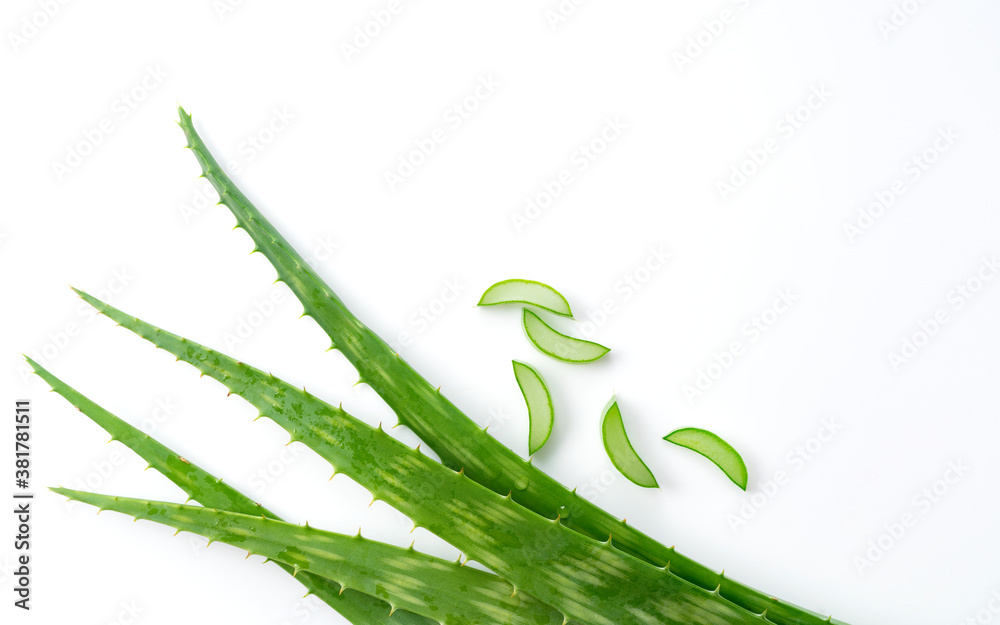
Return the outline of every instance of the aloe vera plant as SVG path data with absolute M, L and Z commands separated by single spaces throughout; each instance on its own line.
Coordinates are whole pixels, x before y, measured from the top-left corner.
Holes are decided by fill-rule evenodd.
M 595 625 L 621 625 L 647 623 L 702 625 L 757 623 L 761 617 L 674 575 L 669 567 L 660 568 L 615 550 L 608 541 L 600 542 L 566 528 L 557 520 L 546 519 L 468 479 L 462 472 L 455 472 L 326 402 L 253 367 L 125 314 L 83 292 L 78 292 L 85 301 L 119 324 L 225 385 L 231 393 L 243 398 L 289 433 L 292 441 L 302 442 L 366 489 L 413 520 L 415 525 L 428 529 L 510 582 L 514 588 L 526 591 L 558 610 L 567 619 Z
M 232 212 L 238 224 L 254 241 L 254 251 L 263 254 L 276 270 L 279 281 L 286 283 L 303 305 L 305 315 L 311 316 L 332 340 L 331 349 L 339 349 L 359 373 L 359 381 L 369 384 L 395 412 L 399 423 L 412 429 L 441 459 L 444 464 L 498 494 L 509 495 L 512 500 L 547 519 L 558 520 L 558 524 L 593 539 L 609 541 L 613 549 L 660 567 L 668 567 L 672 574 L 696 587 L 712 592 L 722 601 L 777 625 L 818 625 L 832 621 L 827 617 L 805 610 L 728 578 L 663 545 L 577 495 L 492 438 L 398 356 L 390 346 L 358 320 L 328 286 L 230 180 L 195 131 L 191 117 L 181 107 L 179 123 L 205 177 L 220 195 L 220 202 Z
M 337 558 L 332 564 L 349 568 L 346 572 L 333 570 L 316 566 L 276 538 L 274 534 L 299 535 L 303 529 L 285 524 L 267 525 L 246 535 L 230 531 L 234 522 L 243 524 L 244 529 L 264 518 L 282 521 L 279 517 L 221 480 L 106 410 L 28 358 L 33 369 L 50 387 L 117 440 L 133 450 L 153 468 L 168 478 L 204 508 L 183 511 L 188 520 L 202 514 L 204 523 L 190 523 L 183 528 L 214 540 L 237 545 L 267 556 L 287 572 L 294 575 L 309 591 L 356 625 L 434 625 L 447 616 L 454 621 L 485 622 L 492 619 L 507 623 L 523 622 L 533 625 L 562 622 L 559 613 L 524 593 L 511 597 L 509 584 L 498 578 L 436 559 L 427 560 L 415 552 L 377 544 L 362 538 L 323 534 L 321 558 Z M 179 508 L 163 503 L 130 501 L 124 508 L 123 499 L 54 488 L 59 493 L 82 502 L 160 522 L 167 522 L 170 510 L 176 515 Z M 395 582 L 406 592 L 372 591 L 372 585 L 387 578 L 384 573 L 400 567 L 404 568 Z M 475 588 L 474 598 L 492 598 L 489 603 L 469 605 L 468 597 L 455 598 L 444 593 L 456 587 Z M 356 567 L 361 562 L 370 568 L 368 549 L 388 555 L 388 563 L 382 561 L 377 576 Z M 414 602 L 414 591 L 433 581 L 434 587 L 424 589 L 419 601 Z M 349 552 L 364 551 L 365 558 L 351 558 Z M 223 512 L 214 516 L 201 512 L 206 508 Z M 358 580 L 353 588 L 345 585 L 346 579 Z M 164 512 L 155 517 L 151 511 L 159 506 Z M 249 517 L 233 519 L 231 513 Z M 338 581 L 329 580 L 329 575 L 337 575 Z M 367 584 L 368 595 L 360 590 Z M 409 583 L 413 576 L 420 582 Z M 179 530 L 180 523 L 170 523 Z
M 203 170 L 237 220 L 300 300 L 362 377 L 443 460 L 441 464 L 337 408 L 262 371 L 150 325 L 78 292 L 84 299 L 118 323 L 217 380 L 286 430 L 293 441 L 302 442 L 371 492 L 494 572 L 469 574 L 426 556 L 375 544 L 354 552 L 345 541 L 362 539 L 332 535 L 280 522 L 240 494 L 218 491 L 217 507 L 197 507 L 63 491 L 79 499 L 245 546 L 270 557 L 299 574 L 314 575 L 319 584 L 359 587 L 360 622 L 382 622 L 364 619 L 365 601 L 384 601 L 415 616 L 448 623 L 577 621 L 594 625 L 669 624 L 714 625 L 770 622 L 782 625 L 821 623 L 831 620 L 764 595 L 694 563 L 576 496 L 490 437 L 431 386 L 348 311 L 346 307 L 225 176 L 194 131 L 190 117 L 181 111 L 181 124 Z M 190 462 L 174 460 L 175 477 L 204 499 L 212 500 L 211 475 L 189 472 Z M 495 593 L 501 588 L 523 597 L 516 606 Z M 365 562 L 343 562 L 333 553 L 339 550 Z M 148 441 L 137 447 L 172 454 Z M 442 586 L 437 594 L 430 593 L 428 578 Z M 470 589 L 479 600 L 463 601 Z M 415 599 L 415 587 L 429 592 Z
M 376 597 L 432 620 L 457 625 L 475 625 L 492 622 L 514 625 L 562 625 L 565 621 L 562 614 L 525 593 L 513 593 L 510 584 L 489 573 L 390 545 L 278 521 L 269 518 L 204 507 L 96 494 L 55 487 L 54 492 L 74 500 L 144 520 L 149 520 L 247 550 L 249 554 L 262 555 L 291 567 L 299 576 L 303 571 L 343 581 L 370 597 Z

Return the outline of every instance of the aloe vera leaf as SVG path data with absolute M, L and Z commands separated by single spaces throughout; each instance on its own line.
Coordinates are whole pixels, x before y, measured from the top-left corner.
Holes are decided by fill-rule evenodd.
M 532 305 L 566 317 L 572 317 L 572 313 L 568 302 L 564 296 L 549 285 L 537 281 L 522 279 L 509 279 L 495 283 L 485 291 L 477 305 L 482 306 L 487 306 L 512 303 Z
M 525 308 L 523 312 L 523 326 L 528 339 L 541 352 L 557 360 L 574 363 L 583 363 L 595 361 L 609 352 L 609 348 L 594 342 L 568 336 L 557 331 L 546 323 L 536 314 Z
M 658 487 L 657 481 L 652 473 L 636 452 L 627 435 L 620 410 L 616 401 L 613 397 L 606 407 L 602 419 L 602 438 L 606 452 L 614 465 L 628 480 L 639 486 L 646 488 L 654 488 Z
M 747 468 L 740 454 L 728 443 L 714 433 L 698 428 L 680 428 L 665 436 L 664 440 L 696 452 L 700 454 L 715 464 L 738 486 L 745 491 L 748 483 L 748 473 Z
M 418 526 L 426 528 L 513 584 L 560 611 L 568 619 L 596 625 L 638 625 L 653 622 L 668 625 L 738 625 L 761 622 L 759 615 L 740 608 L 715 593 L 680 579 L 667 567 L 662 569 L 616 550 L 609 543 L 591 539 L 536 514 L 439 463 L 335 407 L 270 375 L 208 348 L 145 323 L 78 291 L 83 299 L 117 323 L 220 382 L 288 432 L 292 441 L 302 442 L 371 493 L 410 518 Z
M 34 372 L 58 394 L 110 434 L 112 438 L 126 445 L 146 461 L 150 467 L 158 471 L 186 492 L 189 498 L 208 508 L 216 508 L 256 516 L 262 516 L 281 521 L 279 517 L 226 483 L 103 408 L 52 374 L 32 359 L 25 357 Z M 337 582 L 306 571 L 296 571 L 292 565 L 275 561 L 282 569 L 291 574 L 308 590 L 355 625 L 434 625 L 439 622 L 404 610 L 394 611 L 389 603 L 351 588 L 344 588 Z
M 372 387 L 396 414 L 399 423 L 412 429 L 441 459 L 445 465 L 500 494 L 510 494 L 513 500 L 549 519 L 560 518 L 561 524 L 600 541 L 613 536 L 613 547 L 658 566 L 670 565 L 670 571 L 705 590 L 718 590 L 720 596 L 749 611 L 768 614 L 768 620 L 778 625 L 823 625 L 829 618 L 793 605 L 731 579 L 662 544 L 591 503 L 535 467 L 489 435 L 395 353 L 393 349 L 352 314 L 331 289 L 235 185 L 218 164 L 194 128 L 190 114 L 179 107 L 179 123 L 205 177 L 220 195 L 220 203 L 227 207 L 254 242 L 254 250 L 263 254 L 277 271 L 278 279 L 288 286 L 303 305 L 305 315 L 311 316 L 359 373 L 361 381 Z
M 459 625 L 498 623 L 513 625 L 562 625 L 564 621 L 561 614 L 526 593 L 514 593 L 510 584 L 490 573 L 400 547 L 322 530 L 306 525 L 291 524 L 264 517 L 205 507 L 97 494 L 62 488 L 50 489 L 70 499 L 131 516 L 138 520 L 147 520 L 206 537 L 212 542 L 222 542 L 292 567 L 297 577 L 304 571 L 330 579 L 341 580 L 341 584 L 423 616 L 431 621 Z
M 541 375 L 532 367 L 524 362 L 512 361 L 515 378 L 525 400 L 529 418 L 529 454 L 535 454 L 545 443 L 551 434 L 554 420 L 554 410 L 551 395 Z

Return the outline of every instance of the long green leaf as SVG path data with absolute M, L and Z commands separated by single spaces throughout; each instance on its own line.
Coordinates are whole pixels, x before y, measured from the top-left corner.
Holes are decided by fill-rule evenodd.
M 189 498 L 208 508 L 216 508 L 256 516 L 262 516 L 281 521 L 279 517 L 226 483 L 103 408 L 49 372 L 31 358 L 27 358 L 35 373 L 57 393 L 111 435 L 113 440 L 119 441 L 134 451 L 148 463 L 149 467 L 158 471 L 186 492 Z M 350 588 L 346 589 L 336 582 L 309 572 L 299 572 L 296 577 L 308 590 L 355 625 L 432 625 L 438 622 L 404 610 L 393 613 L 391 606 L 384 601 Z M 295 575 L 295 568 L 288 564 L 275 562 L 287 572 Z
M 492 574 L 407 549 L 367 540 L 266 518 L 211 508 L 90 493 L 53 487 L 54 492 L 74 500 L 141 519 L 152 521 L 207 537 L 212 542 L 223 542 L 292 567 L 298 576 L 304 571 L 330 579 L 341 580 L 341 584 L 450 625 L 485 625 L 491 623 L 510 625 L 560 625 L 564 620 L 559 613 L 525 593 L 513 593 L 510 584 Z
M 79 291 L 82 298 L 111 319 L 220 382 L 287 431 L 293 441 L 301 441 L 373 494 L 409 517 L 415 524 L 429 530 L 520 588 L 560 611 L 568 619 L 599 625 L 635 625 L 658 624 L 709 625 L 761 623 L 761 617 L 720 598 L 718 594 L 693 585 L 660 568 L 614 549 L 609 543 L 594 540 L 536 514 L 439 463 L 318 398 L 246 364 L 134 318 Z
M 190 114 L 179 107 L 179 123 L 205 177 L 214 186 L 224 204 L 254 241 L 256 251 L 262 253 L 277 271 L 278 280 L 286 283 L 302 304 L 306 315 L 312 316 L 331 339 L 333 348 L 339 349 L 359 373 L 360 381 L 369 384 L 396 413 L 399 423 L 411 428 L 447 465 L 499 494 L 510 494 L 513 500 L 549 519 L 559 519 L 563 525 L 597 540 L 611 539 L 614 547 L 657 566 L 667 566 L 679 577 L 702 588 L 715 591 L 735 605 L 754 613 L 766 613 L 768 620 L 778 625 L 822 625 L 828 618 L 787 603 L 715 572 L 617 519 L 545 474 L 489 435 L 399 357 L 390 346 L 357 319 L 332 290 L 237 187 L 219 165 L 194 128 Z

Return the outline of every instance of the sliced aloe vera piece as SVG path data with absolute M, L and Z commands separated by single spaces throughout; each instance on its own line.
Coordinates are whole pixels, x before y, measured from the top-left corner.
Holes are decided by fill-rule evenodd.
M 745 491 L 748 483 L 748 473 L 747 468 L 740 454 L 730 445 L 714 433 L 698 428 L 681 428 L 665 436 L 664 440 L 697 452 L 714 463 L 738 486 Z
M 509 279 L 498 282 L 491 286 L 485 291 L 477 305 L 484 306 L 513 303 L 533 305 L 563 316 L 572 317 L 570 306 L 565 297 L 553 288 L 541 282 L 523 279 Z
M 611 350 L 597 343 L 568 336 L 557 331 L 547 324 L 536 314 L 527 309 L 523 309 L 523 326 L 529 341 L 541 352 L 551 357 L 565 362 L 580 363 L 596 361 Z
M 605 409 L 602 421 L 602 437 L 607 454 L 616 468 L 629 480 L 639 486 L 646 488 L 655 488 L 659 486 L 652 473 L 635 451 L 626 433 L 620 410 L 614 397 Z
M 535 454 L 545 443 L 551 434 L 554 418 L 554 409 L 549 391 L 540 374 L 532 367 L 524 362 L 512 361 L 515 377 L 526 403 L 530 422 L 529 437 L 529 454 Z

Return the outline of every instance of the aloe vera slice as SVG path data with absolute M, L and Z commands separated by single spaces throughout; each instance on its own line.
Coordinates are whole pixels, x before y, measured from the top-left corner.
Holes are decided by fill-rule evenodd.
M 646 488 L 654 488 L 658 487 L 656 479 L 634 449 L 626 433 L 620 410 L 615 399 L 613 397 L 605 410 L 602 421 L 602 436 L 605 449 L 614 466 L 629 480 L 639 486 Z
M 523 309 L 523 324 L 525 332 L 530 342 L 541 352 L 555 359 L 566 362 L 579 363 L 592 362 L 604 356 L 610 349 L 597 343 L 568 336 L 557 331 L 547 324 L 536 314 L 527 309 Z
M 681 428 L 665 436 L 664 440 L 696 452 L 713 462 L 738 486 L 745 491 L 748 483 L 748 473 L 747 468 L 740 454 L 730 445 L 714 433 L 698 428 Z
M 526 403 L 529 417 L 529 454 L 535 454 L 545 443 L 551 434 L 554 418 L 554 411 L 550 393 L 540 374 L 532 367 L 524 362 L 512 361 L 515 377 Z
M 533 305 L 563 316 L 572 317 L 570 306 L 566 298 L 552 287 L 540 282 L 523 279 L 509 279 L 498 282 L 491 286 L 485 291 L 477 305 L 484 306 L 513 303 Z

